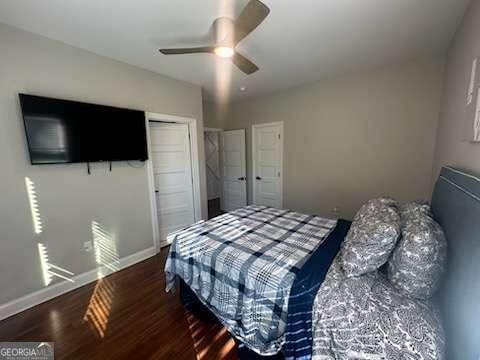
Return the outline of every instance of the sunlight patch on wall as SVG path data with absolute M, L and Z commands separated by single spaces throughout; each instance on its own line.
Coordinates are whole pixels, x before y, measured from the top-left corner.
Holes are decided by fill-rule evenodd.
M 72 278 L 75 274 L 65 269 L 55 265 L 49 262 L 49 257 L 47 248 L 44 243 L 38 243 L 38 249 L 39 255 L 42 271 L 44 286 L 48 286 L 51 282 L 54 277 L 57 277 L 70 282 L 75 282 Z
M 42 219 L 41 218 L 39 209 L 38 198 L 34 183 L 29 177 L 25 177 L 25 181 L 27 193 L 29 201 L 34 232 L 38 235 L 38 234 L 42 233 L 43 229 Z
M 52 279 L 52 277 L 49 272 L 48 257 L 48 253 L 46 248 L 42 243 L 38 243 L 38 248 L 42 271 L 44 286 L 48 286 L 50 283 Z
M 44 286 L 48 286 L 52 281 L 56 277 L 70 282 L 74 282 L 73 277 L 75 274 L 50 262 L 47 246 L 44 242 L 37 242 L 38 253 L 41 267 L 43 282 Z M 44 227 L 40 213 L 38 199 L 38 195 L 33 181 L 29 177 L 25 177 L 25 182 L 31 213 L 33 228 L 34 232 L 37 236 L 37 241 L 40 239 L 39 235 L 43 234 Z
M 92 221 L 91 226 L 96 262 L 98 266 L 98 269 L 97 273 L 99 278 L 101 278 L 110 272 L 117 271 L 120 267 L 119 257 L 116 243 L 116 238 L 115 234 L 108 231 L 103 228 L 102 225 L 95 221 Z
M 89 324 L 92 329 L 99 338 L 103 338 L 106 332 L 113 301 L 114 293 L 115 289 L 112 283 L 111 283 L 105 278 L 98 280 L 86 311 L 83 320 Z

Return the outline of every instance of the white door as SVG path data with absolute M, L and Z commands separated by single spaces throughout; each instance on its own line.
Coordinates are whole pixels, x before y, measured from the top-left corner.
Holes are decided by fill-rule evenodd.
M 150 137 L 154 179 L 157 207 L 157 212 L 159 227 L 159 236 L 161 242 L 166 240 L 169 233 L 194 223 L 194 208 L 192 174 L 189 132 L 188 124 L 162 123 L 158 123 L 150 122 Z
M 247 205 L 246 186 L 246 166 L 245 143 L 245 130 L 236 130 L 232 131 L 223 131 L 223 195 L 224 210 L 230 211 Z
M 253 200 L 254 204 L 268 206 L 278 208 L 283 208 L 283 191 L 282 186 L 283 168 L 283 123 L 273 123 L 269 124 L 254 125 L 252 129 L 252 145 L 253 168 Z

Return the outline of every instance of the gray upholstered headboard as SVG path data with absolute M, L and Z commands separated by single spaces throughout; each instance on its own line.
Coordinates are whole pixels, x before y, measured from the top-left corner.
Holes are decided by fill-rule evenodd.
M 480 177 L 465 171 L 450 167 L 444 167 L 436 184 L 432 200 L 432 210 L 436 219 L 441 225 L 446 235 L 449 247 L 447 275 L 445 281 L 444 291 L 442 291 L 445 326 L 447 334 L 448 359 L 457 360 L 480 360 Z

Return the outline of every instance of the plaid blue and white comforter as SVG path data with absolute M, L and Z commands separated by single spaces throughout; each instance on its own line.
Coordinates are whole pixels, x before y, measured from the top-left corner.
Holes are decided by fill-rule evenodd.
M 307 259 L 327 237 L 336 225 L 336 221 L 289 211 L 259 206 L 248 206 L 207 221 L 195 224 L 188 228 L 171 235 L 172 244 L 165 267 L 166 281 L 166 291 L 174 289 L 175 275 L 179 275 L 234 336 L 251 349 L 262 355 L 270 355 L 279 352 L 284 342 L 286 325 L 289 294 L 296 274 Z

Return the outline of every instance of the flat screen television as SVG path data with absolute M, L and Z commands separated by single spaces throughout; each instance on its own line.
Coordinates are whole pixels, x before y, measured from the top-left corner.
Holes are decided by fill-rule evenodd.
M 146 135 L 145 117 L 144 112 L 113 107 L 30 95 L 19 94 L 21 107 L 23 115 L 30 158 L 32 164 L 48 164 L 111 161 L 132 160 L 145 161 L 148 157 Z

